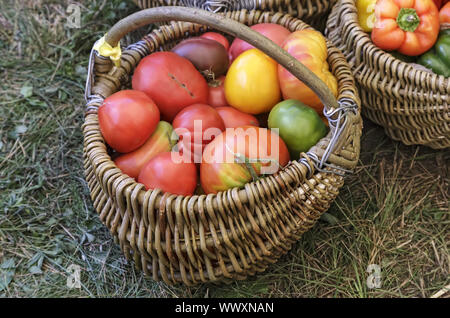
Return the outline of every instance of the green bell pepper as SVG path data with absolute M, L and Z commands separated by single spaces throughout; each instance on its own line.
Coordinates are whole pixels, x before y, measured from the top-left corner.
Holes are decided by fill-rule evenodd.
M 418 63 L 430 69 L 435 73 L 446 77 L 450 77 L 450 28 L 441 32 L 436 43 L 433 48 L 424 54 L 419 58 Z

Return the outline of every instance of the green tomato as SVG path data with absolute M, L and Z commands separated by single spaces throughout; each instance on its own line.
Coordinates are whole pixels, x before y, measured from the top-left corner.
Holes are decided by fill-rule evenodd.
M 289 150 L 291 156 L 291 160 L 298 160 L 301 152 L 306 152 L 327 134 L 327 128 L 322 120 L 316 111 L 310 107 L 297 100 L 290 99 L 279 103 L 271 110 L 268 120 L 268 128 L 278 128 L 280 136 L 286 144 Z

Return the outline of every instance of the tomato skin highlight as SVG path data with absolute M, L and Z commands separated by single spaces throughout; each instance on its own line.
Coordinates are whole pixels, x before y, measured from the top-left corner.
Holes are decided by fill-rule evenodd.
M 235 128 L 243 126 L 259 126 L 259 122 L 255 116 L 242 112 L 234 108 L 229 106 L 223 107 L 217 107 L 216 110 L 221 117 L 224 123 L 226 128 Z
M 114 161 L 117 167 L 122 170 L 123 173 L 128 175 L 133 178 L 137 178 L 143 166 L 151 159 L 159 153 L 171 151 L 174 143 L 172 139 L 173 127 L 168 123 L 164 121 L 160 121 L 157 126 L 155 131 L 153 133 L 143 145 L 135 151 L 118 156 Z
M 172 159 L 172 152 L 165 152 L 159 154 L 153 158 L 144 166 L 139 175 L 138 182 L 144 184 L 147 190 L 152 189 L 157 189 L 177 195 L 189 196 L 193 194 L 197 186 L 197 169 L 195 163 L 177 162 Z
M 225 94 L 224 86 L 225 76 L 222 76 L 210 83 L 208 83 L 209 87 L 209 90 L 208 105 L 215 107 L 228 106 L 228 103 L 226 99 Z
M 228 51 L 230 46 L 229 42 L 226 37 L 219 33 L 213 32 L 208 32 L 201 35 L 202 38 L 205 38 L 217 41 L 218 42 L 224 46 L 227 51 Z
M 206 194 L 215 193 L 237 187 L 242 187 L 253 179 L 252 170 L 256 175 L 260 175 L 263 171 L 263 167 L 269 168 L 270 163 L 264 163 L 260 161 L 249 163 L 250 169 L 242 160 L 244 155 L 247 159 L 269 159 L 278 161 L 278 163 L 273 163 L 271 174 L 279 170 L 280 166 L 285 166 L 290 160 L 288 149 L 282 139 L 275 133 L 267 129 L 253 126 L 243 126 L 236 129 L 228 129 L 223 133 L 215 138 L 211 143 L 206 146 L 203 155 L 202 162 L 200 166 L 200 177 L 201 185 Z M 278 142 L 278 148 L 272 149 L 276 145 L 275 142 Z M 239 161 L 236 156 L 240 157 Z
M 281 100 L 281 92 L 278 78 L 277 63 L 258 49 L 251 49 L 241 54 L 231 65 L 225 79 L 225 96 L 229 105 L 243 112 L 255 115 L 270 111 L 271 108 Z M 263 75 L 260 73 L 264 71 Z
M 286 28 L 278 24 L 270 23 L 260 23 L 262 24 L 257 24 L 250 27 L 253 30 L 265 36 L 274 42 L 278 45 L 281 46 L 284 41 L 291 32 Z M 246 42 L 238 38 L 236 38 L 232 43 L 230 49 L 229 48 L 230 61 L 233 61 L 241 54 L 246 51 L 254 48 L 255 47 Z
M 179 111 L 188 106 L 197 103 L 206 103 L 208 99 L 208 85 L 205 79 L 190 61 L 172 52 L 156 52 L 142 59 L 136 68 L 132 80 L 132 88 L 144 92 L 155 101 L 159 108 L 163 119 L 169 122 L 171 122 Z
M 127 153 L 137 149 L 145 142 L 154 131 L 160 119 L 160 113 L 158 108 L 152 99 L 142 92 L 133 90 L 123 90 L 113 94 L 105 99 L 103 103 L 98 110 L 98 119 L 101 132 L 105 140 L 112 148 L 121 153 Z

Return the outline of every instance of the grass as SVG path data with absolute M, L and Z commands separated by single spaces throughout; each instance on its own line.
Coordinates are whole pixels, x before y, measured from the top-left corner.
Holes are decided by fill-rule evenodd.
M 0 202 L 0 297 L 306 297 L 429 297 L 435 295 L 448 298 L 450 265 L 449 248 L 449 205 L 448 200 L 450 151 L 438 151 L 416 146 L 408 147 L 388 139 L 380 128 L 366 121 L 362 144 L 361 162 L 355 173 L 349 176 L 338 198 L 319 223 L 298 242 L 291 251 L 265 272 L 249 279 L 223 286 L 209 285 L 187 288 L 180 286 L 173 287 L 148 279 L 127 262 L 94 211 L 83 175 L 82 152 L 83 93 L 89 52 L 92 45 L 115 21 L 136 9 L 131 2 L 98 0 L 81 2 L 81 28 L 70 28 L 66 25 L 69 1 L 23 1 L 1 0 L 0 5 Z M 369 289 L 366 283 L 370 263 L 381 266 L 381 288 Z M 81 265 L 81 288 L 67 288 L 70 264 Z

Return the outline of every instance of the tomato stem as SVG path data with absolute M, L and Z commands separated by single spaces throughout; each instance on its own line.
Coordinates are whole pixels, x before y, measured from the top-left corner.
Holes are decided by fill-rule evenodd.
M 420 23 L 420 19 L 415 9 L 411 8 L 401 8 L 401 9 L 397 17 L 396 21 L 399 27 L 403 30 L 407 32 L 413 32 L 416 30 Z
M 244 156 L 244 163 L 247 168 L 249 171 L 252 177 L 253 181 L 257 181 L 259 178 L 253 166 L 248 158 Z

